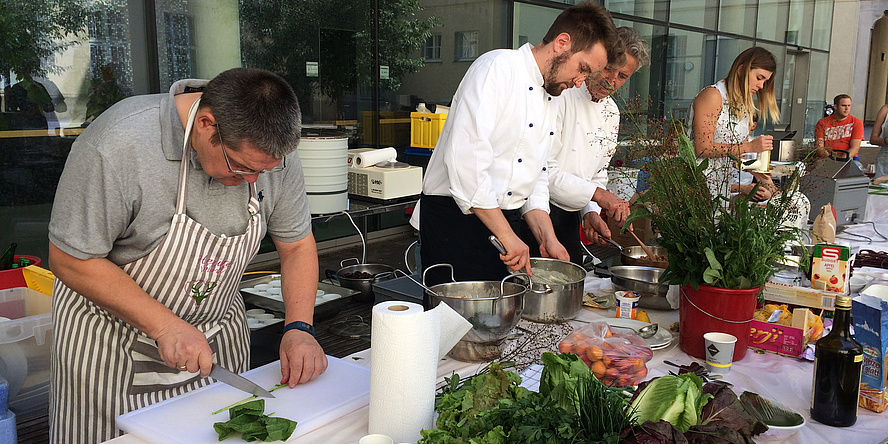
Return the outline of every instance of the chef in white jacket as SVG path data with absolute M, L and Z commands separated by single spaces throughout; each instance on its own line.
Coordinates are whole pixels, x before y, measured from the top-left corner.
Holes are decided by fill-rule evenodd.
M 554 139 L 558 96 L 566 89 L 579 85 L 591 74 L 602 69 L 612 59 L 620 57 L 621 46 L 609 13 L 600 5 L 589 2 L 569 7 L 558 16 L 540 45 L 527 44 L 516 50 L 494 50 L 484 54 L 472 64 L 455 93 L 449 115 L 426 171 L 419 211 L 422 267 L 443 263 L 452 264 L 456 281 L 475 280 L 499 280 L 507 274 L 506 266 L 516 271 L 529 265 L 529 248 L 517 235 L 521 214 L 535 232 L 545 256 L 568 259 L 567 253 L 555 238 L 548 216 L 548 181 L 545 173 L 547 154 Z M 449 272 L 429 273 L 429 284 L 452 280 Z M 488 241 L 490 234 L 496 235 L 507 253 L 500 255 Z
M 587 79 L 582 87 L 569 89 L 563 94 L 556 124 L 558 137 L 554 140 L 547 166 L 549 177 L 550 216 L 556 236 L 569 253 L 572 262 L 582 265 L 582 251 L 579 234 L 581 223 L 589 240 L 597 241 L 599 236 L 610 237 L 611 233 L 600 214 L 604 211 L 619 223 L 624 222 L 629 213 L 629 205 L 606 189 L 608 179 L 607 168 L 616 150 L 620 119 L 619 109 L 610 95 L 620 88 L 639 68 L 650 63 L 649 47 L 643 37 L 631 27 L 619 27 L 617 31 L 623 43 L 625 51 L 625 63 L 610 64 L 601 72 Z M 531 248 L 531 256 L 539 255 L 539 250 L 526 225 L 522 228 L 522 237 Z

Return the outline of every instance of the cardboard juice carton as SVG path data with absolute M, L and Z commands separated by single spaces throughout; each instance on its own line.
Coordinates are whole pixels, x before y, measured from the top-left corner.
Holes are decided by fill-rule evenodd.
M 852 319 L 856 340 L 862 345 L 864 350 L 860 389 L 859 406 L 877 412 L 884 412 L 888 407 L 888 355 L 888 310 L 888 301 L 869 295 L 860 295 L 852 300 Z
M 831 291 L 839 293 L 848 293 L 848 263 L 851 251 L 849 247 L 845 246 L 830 244 L 818 244 L 814 246 L 814 250 L 811 273 L 811 285 L 813 289 Z

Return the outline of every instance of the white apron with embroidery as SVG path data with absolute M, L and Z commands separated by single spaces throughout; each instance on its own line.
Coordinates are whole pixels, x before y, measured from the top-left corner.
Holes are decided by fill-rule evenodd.
M 55 337 L 53 345 L 50 411 L 51 441 L 55 443 L 99 443 L 123 434 L 115 425 L 116 416 L 209 384 L 211 379 L 168 367 L 160 358 L 154 341 L 143 333 L 117 318 L 67 287 L 57 279 L 53 291 L 53 318 Z M 199 98 L 190 109 L 185 135 L 177 195 L 176 212 L 169 231 L 158 247 L 146 256 L 121 267 L 141 288 L 176 314 L 206 334 L 214 354 L 214 362 L 237 373 L 247 371 L 249 359 L 249 332 L 238 287 L 245 268 L 258 251 L 262 224 L 255 184 L 250 184 L 249 210 L 251 217 L 244 234 L 230 237 L 216 236 L 185 214 L 185 201 L 189 159 L 188 142 Z

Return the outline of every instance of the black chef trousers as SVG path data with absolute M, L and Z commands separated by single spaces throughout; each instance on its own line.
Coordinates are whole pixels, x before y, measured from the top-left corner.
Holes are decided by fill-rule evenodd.
M 436 264 L 446 263 L 453 265 L 455 281 L 499 281 L 508 274 L 508 269 L 499 257 L 499 253 L 488 239 L 492 233 L 475 214 L 463 214 L 451 196 L 422 195 L 420 199 L 420 241 L 421 264 L 424 269 Z M 429 286 L 451 281 L 450 270 L 444 266 L 429 271 L 426 282 Z M 519 233 L 521 216 L 519 210 L 502 210 L 513 231 Z

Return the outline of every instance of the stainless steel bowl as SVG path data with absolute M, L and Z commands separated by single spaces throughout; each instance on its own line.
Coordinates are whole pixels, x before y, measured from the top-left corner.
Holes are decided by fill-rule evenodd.
M 343 267 L 335 273 L 336 278 L 342 287 L 353 289 L 360 293 L 353 298 L 361 302 L 373 301 L 374 295 L 371 284 L 394 278 L 394 268 L 384 264 L 357 264 Z M 351 278 L 346 276 L 358 272 L 364 272 L 373 276 L 369 278 Z
M 586 271 L 582 266 L 566 261 L 547 258 L 530 258 L 531 271 L 535 274 L 531 279 L 531 285 L 524 297 L 524 309 L 522 317 L 533 322 L 546 323 L 559 323 L 575 318 L 582 308 L 583 288 Z M 565 282 L 556 282 L 552 281 L 553 276 Z
M 484 362 L 499 358 L 505 345 L 505 339 L 519 321 L 524 307 L 524 297 L 527 287 L 517 283 L 504 281 L 479 281 L 443 283 L 430 287 L 431 292 L 426 291 L 430 301 L 430 308 L 434 308 L 440 303 L 445 303 L 473 324 L 471 329 L 448 354 L 452 358 L 467 362 Z
M 639 266 L 613 266 L 608 269 L 612 274 L 612 281 L 615 289 L 619 291 L 632 291 L 640 294 L 639 307 L 651 309 L 668 310 L 672 309 L 666 299 L 666 295 L 668 290 L 668 284 L 659 282 L 659 277 L 663 274 L 664 270 L 659 268 Z

